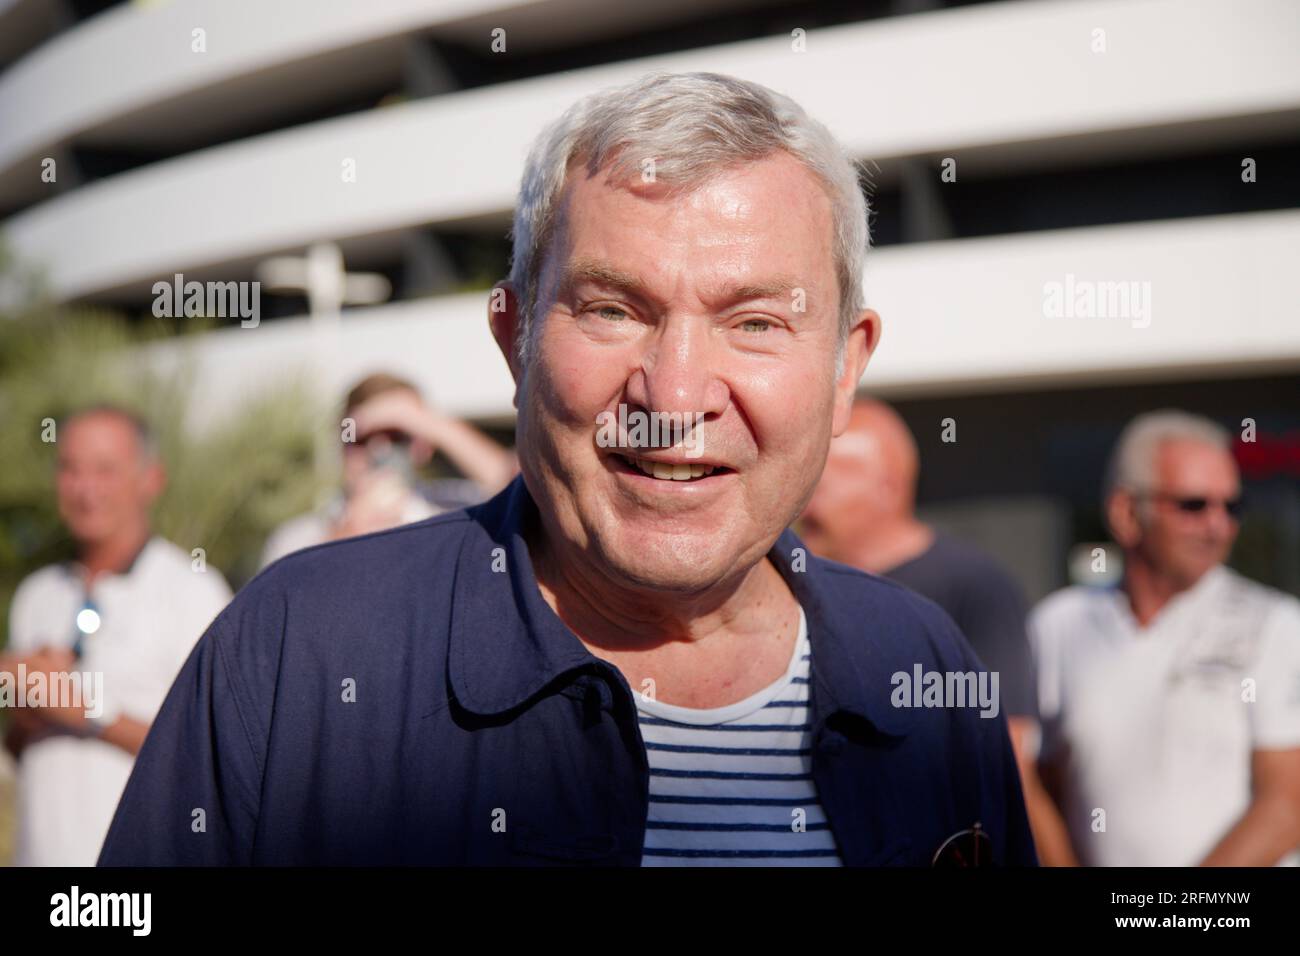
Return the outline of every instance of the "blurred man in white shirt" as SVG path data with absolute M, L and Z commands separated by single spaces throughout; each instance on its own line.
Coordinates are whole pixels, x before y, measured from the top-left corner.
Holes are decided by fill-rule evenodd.
M 16 864 L 93 866 L 138 750 L 175 677 L 202 632 L 232 596 L 222 574 L 206 565 L 194 566 L 188 553 L 150 531 L 150 510 L 166 481 L 145 423 L 120 408 L 101 406 L 76 414 L 57 426 L 57 492 L 60 515 L 77 545 L 77 561 L 43 567 L 20 582 L 11 607 L 9 651 L 20 657 L 25 684 L 53 686 L 63 673 L 95 674 L 103 697 L 90 709 L 82 701 L 30 698 L 14 709 L 6 744 L 18 759 L 18 822 Z
M 1206 419 L 1171 410 L 1140 416 L 1121 435 L 1110 465 L 1104 515 L 1125 557 L 1124 574 L 1119 588 L 1070 587 L 1043 600 L 1030 619 L 1039 672 L 1043 776 L 1059 801 L 1078 860 L 1087 865 L 1266 865 L 1295 862 L 1300 841 L 1300 601 L 1244 578 L 1224 566 L 1238 533 L 1241 488 L 1227 430 Z

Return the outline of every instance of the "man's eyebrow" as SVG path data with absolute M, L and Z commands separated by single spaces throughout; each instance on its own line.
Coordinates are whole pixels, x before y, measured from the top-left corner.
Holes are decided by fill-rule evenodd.
M 730 287 L 723 290 L 720 298 L 729 301 L 743 301 L 755 299 L 783 298 L 802 286 L 798 280 L 791 277 L 779 276 L 768 281 L 759 283 L 748 283 Z
M 562 273 L 561 288 L 567 289 L 580 282 L 589 281 L 643 296 L 649 295 L 643 282 L 636 276 L 597 260 L 579 259 L 568 264 Z M 720 302 L 735 302 L 759 299 L 783 298 L 801 287 L 801 283 L 793 277 L 781 275 L 764 282 L 744 283 L 720 289 L 715 298 Z
M 569 289 L 580 282 L 589 281 L 640 295 L 646 294 L 644 283 L 636 276 L 616 268 L 598 260 L 588 259 L 577 259 L 566 265 L 561 277 L 560 289 Z

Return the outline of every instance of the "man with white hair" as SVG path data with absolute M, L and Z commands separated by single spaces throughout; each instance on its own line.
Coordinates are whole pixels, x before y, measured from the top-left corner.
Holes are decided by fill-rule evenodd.
M 720 74 L 659 74 L 582 100 L 543 132 L 528 160 L 514 222 L 514 264 L 488 300 L 490 325 L 514 378 L 520 477 L 486 505 L 396 529 L 314 547 L 285 558 L 249 584 L 203 638 L 154 728 L 108 838 L 101 863 L 231 863 L 1022 865 L 1036 862 L 1004 717 L 966 694 L 983 669 L 947 615 L 903 588 L 812 557 L 787 528 L 808 500 L 879 334 L 879 317 L 860 303 L 867 209 L 853 168 L 826 129 L 785 96 Z M 895 693 L 915 672 L 964 693 Z
M 1050 789 L 1054 789 L 1079 861 L 1088 865 L 1264 865 L 1295 861 L 1300 839 L 1300 601 L 1246 579 L 1224 566 L 1238 532 L 1242 490 L 1227 431 L 1209 420 L 1173 410 L 1140 415 L 1123 431 L 1111 458 L 1104 515 L 1125 559 L 1119 587 L 1070 587 L 1043 600 L 1030 617 L 1038 669 L 1043 730 L 1040 766 Z
M 38 701 L 15 702 L 4 742 L 17 759 L 17 824 L 15 862 L 21 866 L 90 866 L 95 862 L 136 756 L 176 675 L 200 635 L 231 597 L 223 576 L 213 567 L 195 568 L 190 553 L 151 530 L 152 506 L 165 486 L 166 474 L 147 424 L 134 413 L 114 405 L 97 405 L 68 415 L 57 426 L 56 494 L 60 518 L 76 546 L 76 559 L 39 568 L 20 582 L 10 610 L 9 651 L 23 656 L 22 682 L 54 687 L 78 674 L 81 692 L 59 700 L 52 694 Z M 92 702 L 84 697 L 86 687 L 102 689 L 102 699 Z

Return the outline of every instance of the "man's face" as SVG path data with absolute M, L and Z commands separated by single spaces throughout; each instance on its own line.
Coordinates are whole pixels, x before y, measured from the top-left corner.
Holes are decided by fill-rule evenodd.
M 60 515 L 74 539 L 83 544 L 99 544 L 125 533 L 135 533 L 140 524 L 147 522 L 148 510 L 161 488 L 161 472 L 157 465 L 146 461 L 134 430 L 127 422 L 113 415 L 92 413 L 68 422 L 59 433 L 56 488 Z
M 405 483 L 410 481 L 414 473 L 431 458 L 434 450 L 427 440 L 412 433 L 410 422 L 423 411 L 424 407 L 418 393 L 408 388 L 392 388 L 374 395 L 357 405 L 345 409 L 344 418 L 353 418 L 356 424 L 355 440 L 342 442 L 342 485 L 346 496 L 352 496 L 375 469 L 386 467 L 397 472 Z
M 1176 579 L 1185 587 L 1191 587 L 1206 571 L 1227 559 L 1240 527 L 1224 508 L 1222 503 L 1240 496 L 1240 483 L 1237 468 L 1230 452 L 1205 443 L 1179 441 L 1163 443 L 1157 454 L 1155 476 L 1155 494 L 1144 502 L 1140 512 L 1141 539 L 1138 547 L 1155 566 Z M 1177 505 L 1179 499 L 1209 499 L 1209 505 L 1197 513 L 1184 510 Z
M 753 566 L 802 507 L 819 474 L 833 429 L 843 429 L 856 380 L 877 336 L 875 314 L 850 338 L 842 376 L 835 378 L 838 294 L 832 254 L 831 203 L 814 177 L 784 152 L 722 173 L 688 195 L 672 197 L 638 181 L 614 186 L 602 175 L 589 179 L 580 165 L 568 180 L 557 233 L 542 271 L 534 355 L 521 383 L 519 441 L 522 472 L 551 530 L 613 579 L 639 588 L 699 592 Z M 676 413 L 677 421 L 698 431 L 679 434 L 673 447 L 601 447 L 601 412 L 618 417 L 620 402 L 631 413 Z M 708 475 L 680 481 L 645 473 L 657 463 L 663 475 L 667 465 L 711 467 Z

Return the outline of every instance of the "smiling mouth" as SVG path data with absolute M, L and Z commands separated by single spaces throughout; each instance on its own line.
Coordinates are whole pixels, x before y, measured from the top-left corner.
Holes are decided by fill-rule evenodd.
M 724 474 L 733 470 L 725 466 L 681 462 L 671 463 L 651 460 L 623 453 L 616 453 L 613 458 L 626 466 L 626 470 L 635 473 L 639 473 L 658 480 L 683 482 L 699 480 L 717 474 Z

